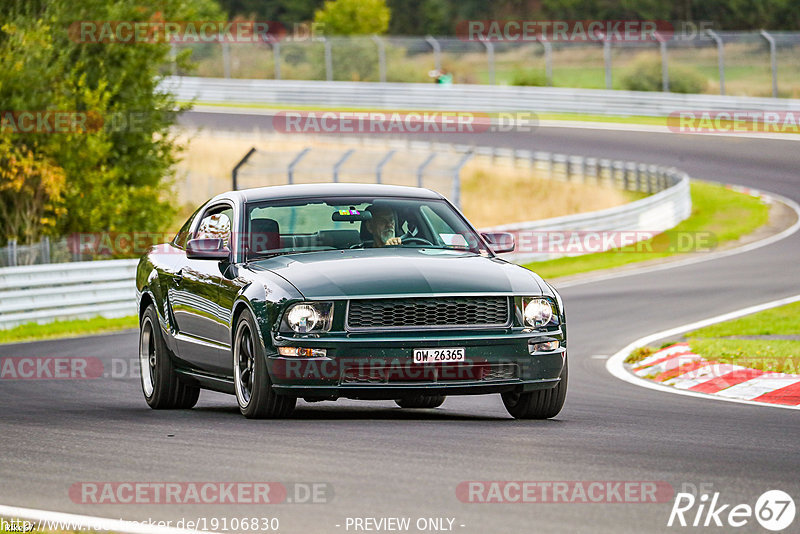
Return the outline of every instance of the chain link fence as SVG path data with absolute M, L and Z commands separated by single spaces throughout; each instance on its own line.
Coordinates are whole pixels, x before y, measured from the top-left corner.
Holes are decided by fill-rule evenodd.
M 451 37 L 411 37 L 381 36 L 335 37 L 255 43 L 209 43 L 176 45 L 175 54 L 189 48 L 195 69 L 189 73 L 174 69 L 176 74 L 226 78 L 392 82 L 435 82 L 439 73 L 446 72 L 458 84 L 536 85 L 582 88 L 628 89 L 639 90 L 642 78 L 655 72 L 658 79 L 647 89 L 747 96 L 800 97 L 800 32 L 720 32 L 706 31 L 659 42 L 613 41 L 583 42 L 504 42 L 472 41 Z M 686 86 L 686 77 L 700 81 L 699 91 L 694 84 Z

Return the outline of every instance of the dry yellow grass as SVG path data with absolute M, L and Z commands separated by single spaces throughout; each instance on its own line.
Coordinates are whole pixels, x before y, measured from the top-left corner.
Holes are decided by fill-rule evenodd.
M 608 208 L 630 201 L 635 196 L 612 188 L 570 183 L 549 179 L 536 169 L 515 167 L 501 161 L 493 163 L 489 159 L 475 158 L 462 170 L 461 195 L 463 211 L 476 226 L 483 227 L 559 216 Z M 242 188 L 285 183 L 285 172 L 255 172 L 261 164 L 277 165 L 282 169 L 302 148 L 312 146 L 316 156 L 304 161 L 307 167 L 297 166 L 298 181 L 329 181 L 330 161 L 335 161 L 345 148 L 342 144 L 323 138 L 308 138 L 288 139 L 255 133 L 249 136 L 232 136 L 201 134 L 185 137 L 188 146 L 178 167 L 177 192 L 180 203 L 195 206 L 212 196 L 231 188 L 230 169 L 254 146 L 263 154 L 254 156 L 254 166 L 243 168 L 240 181 Z M 397 155 L 384 169 L 384 182 L 415 186 L 414 168 L 425 158 L 425 153 Z M 372 169 L 386 151 L 381 147 L 359 146 L 360 161 Z M 342 167 L 342 181 L 374 182 L 374 174 L 362 172 L 353 165 Z M 452 196 L 450 174 L 439 173 L 425 185 L 439 191 L 448 197 Z M 262 152 L 269 152 L 268 158 Z

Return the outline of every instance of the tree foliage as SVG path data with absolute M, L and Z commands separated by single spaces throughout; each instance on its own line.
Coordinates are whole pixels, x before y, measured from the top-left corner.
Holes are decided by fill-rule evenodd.
M 330 35 L 360 35 L 385 33 L 389 26 L 390 11 L 386 4 L 385 0 L 327 0 L 323 7 L 315 12 L 314 21 L 320 24 L 323 32 Z
M 168 195 L 176 151 L 180 148 L 170 130 L 178 107 L 173 97 L 157 89 L 169 60 L 170 46 L 164 42 L 82 42 L 70 33 L 70 24 L 82 21 L 225 20 L 213 0 L 140 1 L 134 4 L 101 0 L 9 0 L 0 5 L 0 68 L 0 110 L 19 112 L 72 112 L 94 118 L 86 128 L 67 128 L 51 133 L 0 128 L 0 138 L 18 163 L 32 157 L 29 167 L 42 177 L 64 176 L 63 188 L 51 188 L 47 196 L 64 209 L 51 229 L 55 233 L 111 231 L 159 231 L 171 222 L 173 212 Z M 15 234 L 31 242 L 49 227 L 45 225 L 38 228 L 4 230 L 1 241 Z M 4 173 L 5 189 L 18 174 Z M 8 210 L 8 197 L 3 195 L 0 199 Z
M 800 30 L 800 11 L 797 0 L 686 0 L 679 2 L 664 2 L 659 0 L 400 0 L 387 0 L 392 15 L 388 31 L 395 35 L 452 35 L 456 33 L 456 26 L 461 20 L 482 19 L 586 20 L 652 20 L 708 22 L 718 29 L 729 30 L 757 30 L 762 28 L 777 30 Z M 288 27 L 295 23 L 310 22 L 314 17 L 314 12 L 322 6 L 324 0 L 219 0 L 231 16 L 242 15 L 281 22 Z

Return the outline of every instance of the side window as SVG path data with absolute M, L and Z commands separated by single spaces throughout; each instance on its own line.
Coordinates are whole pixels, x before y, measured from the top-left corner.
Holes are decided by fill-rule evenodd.
M 195 238 L 221 238 L 226 247 L 231 247 L 231 237 L 233 214 L 233 208 L 226 204 L 211 207 L 205 211 L 195 234 Z
M 192 223 L 195 219 L 198 213 L 200 208 L 198 208 L 188 219 L 183 225 L 178 232 L 172 241 L 173 245 L 181 249 L 185 249 L 187 242 L 190 236 L 190 230 Z

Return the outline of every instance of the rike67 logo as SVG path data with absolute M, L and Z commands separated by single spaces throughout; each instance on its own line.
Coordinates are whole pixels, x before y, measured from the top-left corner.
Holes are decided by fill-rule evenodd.
M 791 496 L 782 490 L 769 490 L 760 495 L 753 506 L 747 503 L 734 504 L 726 503 L 720 498 L 720 492 L 703 493 L 698 497 L 695 493 L 681 492 L 677 494 L 666 526 L 693 527 L 730 527 L 737 528 L 753 524 L 754 520 L 763 528 L 775 532 L 784 530 L 793 523 L 796 512 L 795 503 Z

